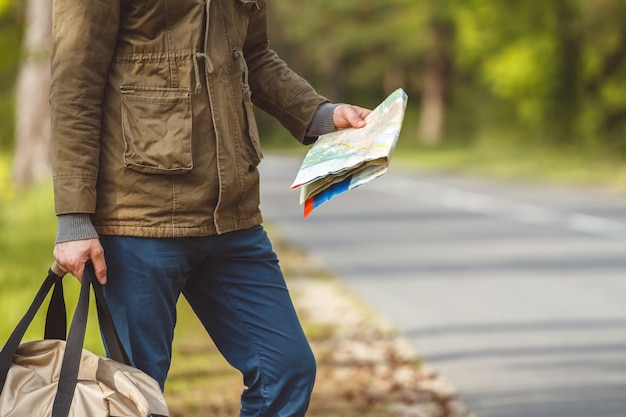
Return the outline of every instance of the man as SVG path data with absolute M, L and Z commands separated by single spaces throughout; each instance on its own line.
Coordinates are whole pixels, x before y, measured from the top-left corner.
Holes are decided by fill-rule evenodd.
M 55 205 L 60 225 L 53 254 L 61 268 L 81 279 L 86 260 L 92 260 L 98 280 L 102 283 L 120 336 L 135 365 L 156 379 L 163 389 L 169 366 L 178 295 L 182 292 L 226 359 L 243 374 L 246 389 L 242 396 L 241 416 L 304 416 L 315 376 L 315 362 L 296 316 L 275 254 L 261 224 L 257 166 L 262 158 L 252 103 L 276 117 L 301 143 L 310 144 L 320 134 L 336 129 L 362 126 L 369 110 L 346 104 L 333 105 L 287 67 L 268 46 L 266 0 L 55 0 L 53 14 L 52 86 L 51 90 Z

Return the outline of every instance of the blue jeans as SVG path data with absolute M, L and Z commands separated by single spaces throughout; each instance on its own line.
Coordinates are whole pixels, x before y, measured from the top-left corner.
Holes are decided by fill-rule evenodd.
M 157 239 L 119 236 L 101 236 L 108 268 L 108 283 L 103 288 L 121 339 L 134 365 L 157 380 L 163 388 L 171 360 L 171 348 L 176 320 L 176 304 L 180 293 L 184 295 L 220 351 L 231 365 L 241 371 L 246 388 L 242 395 L 241 416 L 305 416 L 315 377 L 315 360 L 295 312 L 275 253 L 263 228 L 258 226 L 249 229 L 206 237 Z

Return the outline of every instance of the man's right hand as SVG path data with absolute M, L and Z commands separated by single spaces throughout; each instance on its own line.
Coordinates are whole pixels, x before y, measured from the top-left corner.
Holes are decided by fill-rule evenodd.
M 106 283 L 107 268 L 104 256 L 104 252 L 99 239 L 90 239 L 63 242 L 55 244 L 53 254 L 58 265 L 64 272 L 73 274 L 81 283 L 86 262 L 90 259 L 93 264 L 97 279 L 102 284 Z

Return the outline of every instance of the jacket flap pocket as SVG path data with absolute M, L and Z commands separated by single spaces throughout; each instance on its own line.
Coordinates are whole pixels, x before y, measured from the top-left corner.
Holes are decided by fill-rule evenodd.
M 125 147 L 123 161 L 125 166 L 137 171 L 148 173 L 177 174 L 185 173 L 193 168 L 192 143 L 192 113 L 190 91 L 185 89 L 135 87 L 121 87 L 122 123 L 122 130 Z

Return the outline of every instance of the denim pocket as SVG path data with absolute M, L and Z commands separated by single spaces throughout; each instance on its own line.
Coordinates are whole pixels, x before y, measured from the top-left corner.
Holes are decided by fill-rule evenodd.
M 183 174 L 193 169 L 192 140 L 192 112 L 190 92 L 188 89 L 124 86 L 121 89 L 121 102 L 122 130 L 124 142 L 124 148 L 123 162 L 124 166 L 139 172 L 157 174 Z

